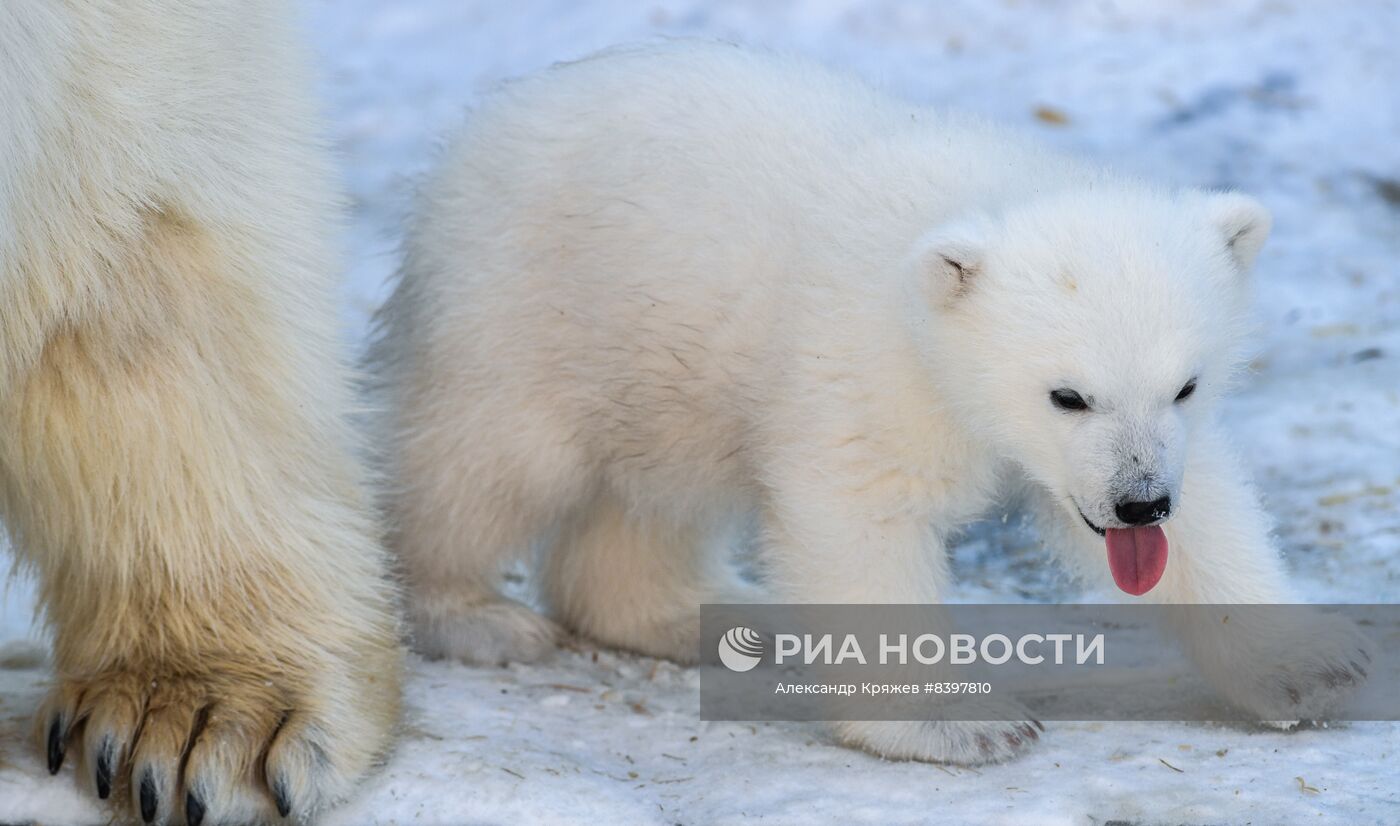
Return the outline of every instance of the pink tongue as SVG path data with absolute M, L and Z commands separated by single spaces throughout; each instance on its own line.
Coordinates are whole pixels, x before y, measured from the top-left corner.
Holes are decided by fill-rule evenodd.
M 1106 541 L 1109 566 L 1115 582 L 1120 589 L 1127 593 L 1137 596 L 1147 593 L 1159 582 L 1166 565 L 1168 546 L 1163 530 L 1158 526 L 1124 529 L 1106 529 Z

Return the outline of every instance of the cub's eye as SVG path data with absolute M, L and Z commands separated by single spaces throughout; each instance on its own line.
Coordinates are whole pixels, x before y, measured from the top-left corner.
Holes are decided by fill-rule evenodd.
M 1084 411 L 1089 409 L 1089 405 L 1082 396 L 1072 389 L 1058 389 L 1050 392 L 1050 399 L 1055 406 L 1065 411 Z
M 1193 379 L 1184 385 L 1175 398 L 1175 402 L 1181 402 L 1187 399 L 1195 392 L 1197 383 L 1195 379 Z

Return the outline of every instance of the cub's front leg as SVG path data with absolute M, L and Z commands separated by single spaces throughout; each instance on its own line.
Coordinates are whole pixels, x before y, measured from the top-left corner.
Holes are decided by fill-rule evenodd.
M 941 538 L 931 524 L 927 510 L 908 499 L 908 479 L 864 472 L 861 463 L 845 463 L 828 456 L 809 456 L 788 465 L 793 471 L 772 475 L 777 482 L 765 515 L 765 563 L 778 594 L 788 602 L 806 604 L 931 604 L 939 602 L 948 577 L 947 562 Z M 1044 729 L 1018 702 L 992 699 L 982 701 L 986 720 L 834 721 L 835 734 L 845 743 L 886 758 L 973 765 L 1009 760 L 1030 746 Z M 927 679 L 927 671 L 914 676 Z
M 1315 613 L 1301 606 L 1289 609 L 1192 609 L 1173 612 L 1173 622 L 1193 660 L 1212 684 L 1234 703 L 1263 720 L 1322 719 L 1364 680 L 1371 646 L 1349 619 Z M 1298 601 L 1286 579 L 1282 561 L 1268 533 L 1268 520 L 1228 442 L 1213 428 L 1195 438 L 1187 458 L 1180 510 L 1165 526 L 1170 552 L 1161 585 L 1148 596 L 1161 603 L 1233 605 L 1294 603 Z
M 1241 610 L 1230 606 L 1289 604 L 1298 601 L 1268 531 L 1268 521 L 1237 457 L 1220 431 L 1209 425 L 1193 438 L 1188 451 L 1180 501 L 1175 513 L 1163 526 L 1170 550 L 1160 583 L 1142 598 L 1158 604 L 1209 607 L 1174 610 L 1169 618 L 1188 653 L 1205 678 L 1230 701 L 1262 720 L 1293 720 L 1321 718 L 1365 679 L 1371 646 L 1348 619 L 1318 614 L 1305 608 Z M 1110 585 L 1104 542 L 1062 507 L 1043 497 L 1038 503 L 1043 524 L 1053 531 L 1046 539 L 1060 549 L 1073 551 L 1073 566 L 1093 580 Z

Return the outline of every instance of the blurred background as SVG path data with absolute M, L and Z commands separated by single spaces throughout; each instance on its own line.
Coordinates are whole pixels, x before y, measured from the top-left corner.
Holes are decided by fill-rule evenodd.
M 1400 7 L 1391 2 L 1143 0 L 1135 2 L 825 0 L 616 2 L 420 0 L 304 0 L 300 6 L 321 75 L 321 95 L 351 204 L 344 313 L 350 347 L 362 347 L 368 315 L 386 294 L 414 185 L 480 96 L 505 80 L 618 43 L 660 36 L 705 36 L 807 55 L 910 100 L 975 112 L 1116 167 L 1176 184 L 1242 189 L 1261 198 L 1275 213 L 1275 228 L 1257 269 L 1257 357 L 1227 413 L 1277 524 L 1277 537 L 1304 595 L 1314 601 L 1393 602 L 1400 598 L 1400 91 Z M 333 823 L 733 822 L 981 822 L 1037 824 L 1400 823 L 1400 725 L 1380 722 L 1286 734 L 1198 724 L 1058 724 L 1027 757 L 1007 766 L 970 770 L 884 762 L 835 746 L 814 726 L 698 724 L 695 671 L 579 643 L 540 665 L 487 669 L 415 662 L 404 741 L 388 768 Z M 24 582 L 9 588 L 0 623 L 0 819 L 100 823 L 102 814 L 75 793 L 71 777 L 48 778 L 23 740 L 43 676 Z M 955 550 L 959 601 L 1093 600 L 1051 567 L 1032 535 L 1012 519 L 979 526 Z

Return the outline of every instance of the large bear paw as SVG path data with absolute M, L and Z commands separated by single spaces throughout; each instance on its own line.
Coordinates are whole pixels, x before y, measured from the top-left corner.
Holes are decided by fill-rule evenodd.
M 209 662 L 203 674 L 165 674 L 159 667 L 111 671 L 86 677 L 60 679 L 40 708 L 36 732 L 50 772 L 58 773 L 69 753 L 75 752 L 78 775 L 100 798 L 126 804 L 145 823 L 180 824 L 258 823 L 286 817 L 302 821 L 324 806 L 345 796 L 382 750 L 393 724 L 393 708 L 351 715 L 335 711 L 336 704 L 356 705 L 354 700 L 369 692 L 349 680 L 286 674 L 236 663 Z

